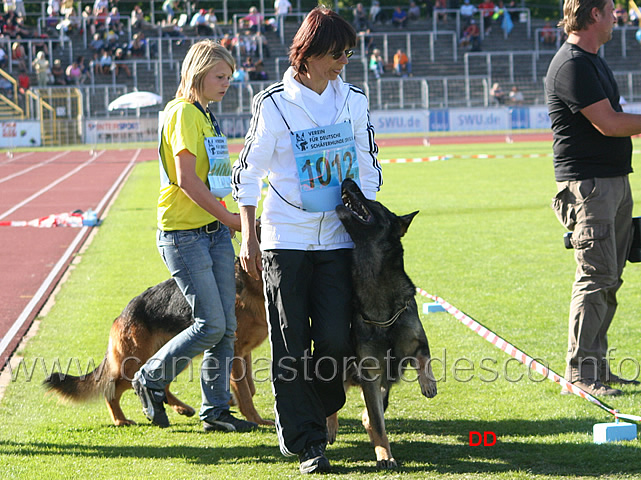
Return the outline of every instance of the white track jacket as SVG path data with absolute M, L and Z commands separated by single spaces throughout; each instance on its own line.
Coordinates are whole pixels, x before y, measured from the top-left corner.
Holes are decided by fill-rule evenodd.
M 264 202 L 261 218 L 261 249 L 328 250 L 353 247 L 351 240 L 334 211 L 320 212 L 308 212 L 294 206 L 301 205 L 299 181 L 289 132 L 322 126 L 316 122 L 313 113 L 306 108 L 301 97 L 300 84 L 294 79 L 295 71 L 290 67 L 285 73 L 282 81 L 274 84 L 256 95 L 253 100 L 251 125 L 245 139 L 245 145 L 233 167 L 232 174 L 233 196 L 240 206 L 257 206 L 261 196 L 262 179 L 267 177 L 270 185 Z M 329 88 L 335 89 L 338 115 L 333 124 L 350 121 L 353 127 L 362 192 L 369 199 L 374 199 L 382 183 L 382 171 L 377 158 L 378 148 L 374 140 L 374 130 L 369 119 L 368 102 L 363 90 L 344 82 L 339 78 L 329 83 Z

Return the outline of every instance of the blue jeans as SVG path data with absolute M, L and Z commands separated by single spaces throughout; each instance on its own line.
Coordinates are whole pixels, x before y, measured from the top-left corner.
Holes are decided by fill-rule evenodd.
M 198 354 L 204 352 L 200 375 L 202 398 L 200 418 L 204 419 L 210 416 L 217 418 L 221 412 L 229 409 L 228 403 L 230 399 L 229 383 L 231 364 L 233 358 L 236 325 L 235 302 L 234 252 L 228 227 L 221 225 L 218 231 L 208 234 L 201 230 L 157 231 L 157 245 L 162 258 L 193 311 L 194 324 L 177 335 L 162 347 L 141 369 L 144 384 L 149 388 L 164 389 L 189 363 Z

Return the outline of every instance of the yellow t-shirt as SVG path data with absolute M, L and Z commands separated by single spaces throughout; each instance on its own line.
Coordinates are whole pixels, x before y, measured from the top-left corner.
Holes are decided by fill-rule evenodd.
M 161 175 L 161 182 L 157 213 L 158 228 L 165 231 L 192 229 L 201 227 L 212 222 L 217 219 L 191 200 L 176 184 L 176 178 L 175 155 L 183 150 L 187 150 L 196 156 L 196 174 L 208 185 L 207 177 L 209 169 L 209 161 L 204 142 L 205 137 L 212 137 L 217 135 L 211 120 L 199 109 L 193 104 L 182 98 L 177 98 L 168 103 L 165 108 L 159 148 Z

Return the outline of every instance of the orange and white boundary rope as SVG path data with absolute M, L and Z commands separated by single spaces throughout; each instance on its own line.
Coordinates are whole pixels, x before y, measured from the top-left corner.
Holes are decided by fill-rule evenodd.
M 492 344 L 528 367 L 560 385 L 575 395 L 585 399 L 603 409 L 617 418 L 629 420 L 636 422 L 641 422 L 641 416 L 626 414 L 621 413 L 578 387 L 567 381 L 562 377 L 537 361 L 488 329 L 469 316 L 441 298 L 430 294 L 421 288 L 417 288 L 417 292 L 421 295 L 431 299 L 438 303 L 449 313 L 462 323 Z

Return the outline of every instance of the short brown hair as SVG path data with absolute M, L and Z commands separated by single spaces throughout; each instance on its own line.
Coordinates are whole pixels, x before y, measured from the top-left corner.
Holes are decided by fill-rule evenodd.
M 605 8 L 607 0 L 565 0 L 563 10 L 564 17 L 558 24 L 559 27 L 563 28 L 566 34 L 580 31 L 586 28 L 594 22 L 591 16 L 592 9 L 596 7 L 602 12 Z
M 308 58 L 325 55 L 331 52 L 337 52 L 349 48 L 353 48 L 356 44 L 357 35 L 352 25 L 336 13 L 323 5 L 319 5 L 308 14 L 297 31 L 289 50 L 290 63 L 299 73 L 306 73 L 307 69 L 306 62 Z

